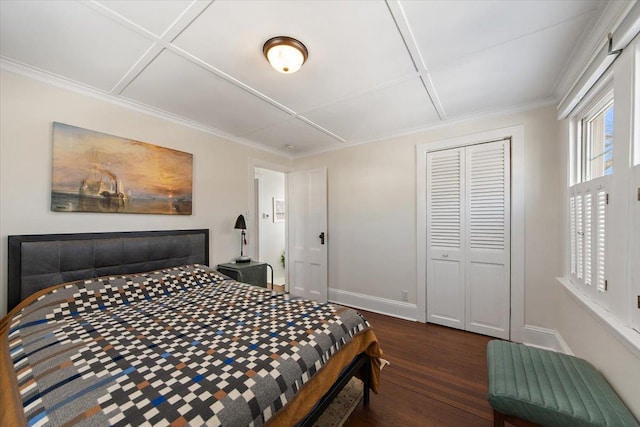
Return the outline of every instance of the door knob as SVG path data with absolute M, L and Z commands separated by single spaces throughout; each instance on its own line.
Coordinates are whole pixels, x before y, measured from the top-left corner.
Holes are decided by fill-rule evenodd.
M 325 233 L 323 232 L 322 231 L 318 237 L 320 238 L 322 246 L 323 245 L 325 244 Z

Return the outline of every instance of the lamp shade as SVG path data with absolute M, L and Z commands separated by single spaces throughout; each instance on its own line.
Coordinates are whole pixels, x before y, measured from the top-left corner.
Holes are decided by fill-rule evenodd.
M 263 47 L 263 52 L 265 56 L 274 69 L 281 73 L 288 74 L 296 72 L 304 63 L 308 56 L 308 52 L 304 44 L 293 38 L 284 36 L 279 36 L 271 39 L 266 42 Z
M 237 217 L 235 224 L 234 229 L 240 229 L 244 230 L 247 228 L 244 216 L 242 214 Z

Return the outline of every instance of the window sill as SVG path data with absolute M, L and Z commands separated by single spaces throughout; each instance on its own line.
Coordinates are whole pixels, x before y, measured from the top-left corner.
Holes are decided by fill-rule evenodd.
M 562 284 L 566 292 L 570 295 L 591 313 L 594 318 L 614 335 L 616 339 L 622 343 L 635 356 L 640 358 L 640 333 L 630 327 L 625 325 L 606 310 L 594 302 L 584 294 L 566 278 L 556 277 L 557 281 Z

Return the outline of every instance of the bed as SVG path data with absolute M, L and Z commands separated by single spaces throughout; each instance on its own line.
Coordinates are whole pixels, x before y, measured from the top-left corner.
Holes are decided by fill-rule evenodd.
M 175 230 L 169 231 L 9 236 L 8 314 L 0 323 L 0 390 L 0 424 L 5 425 L 264 425 L 310 425 L 354 374 L 365 381 L 365 404 L 370 390 L 377 392 L 381 351 L 370 325 L 354 310 L 330 304 L 321 304 L 237 282 L 208 267 L 208 230 Z

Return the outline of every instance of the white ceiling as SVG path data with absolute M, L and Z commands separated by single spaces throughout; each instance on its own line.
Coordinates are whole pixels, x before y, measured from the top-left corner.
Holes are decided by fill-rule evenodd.
M 208 131 L 294 157 L 398 135 L 457 119 L 554 102 L 562 95 L 559 83 L 571 57 L 605 8 L 603 0 L 553 1 L 368 1 L 364 0 L 324 1 L 111 1 L 22 1 L 0 0 L 0 53 L 3 63 L 48 74 L 117 98 L 139 108 L 150 107 Z M 309 50 L 309 59 L 298 73 L 284 76 L 271 68 L 262 54 L 263 42 L 277 35 L 293 36 L 303 42 Z

